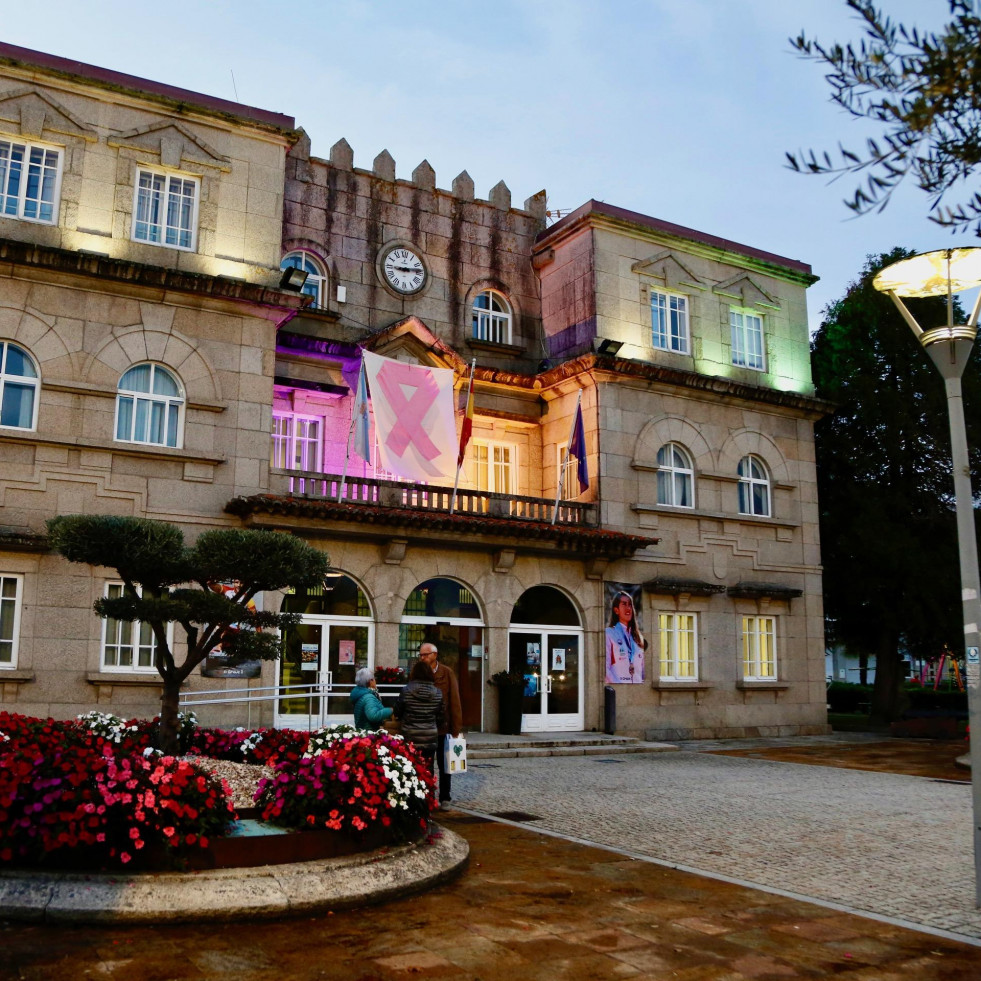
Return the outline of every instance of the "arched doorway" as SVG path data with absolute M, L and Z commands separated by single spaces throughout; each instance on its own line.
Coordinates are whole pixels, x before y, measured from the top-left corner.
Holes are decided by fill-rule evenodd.
M 584 700 L 583 689 L 583 633 L 579 615 L 571 600 L 555 587 L 543 585 L 530 588 L 523 593 L 513 609 L 509 631 L 509 669 L 523 672 L 525 676 L 525 692 L 522 711 L 522 732 L 580 730 L 583 726 Z
M 278 727 L 313 730 L 323 725 L 351 721 L 352 715 L 349 695 L 357 668 L 372 665 L 374 658 L 374 626 L 367 596 L 354 580 L 340 573 L 328 574 L 322 585 L 288 591 L 282 603 L 281 612 L 301 613 L 302 621 L 284 631 L 282 655 L 277 665 L 281 695 L 277 698 L 274 724 Z
M 484 646 L 483 641 L 484 626 L 477 600 L 466 586 L 450 578 L 433 578 L 420 583 L 410 594 L 405 604 L 400 624 L 399 647 L 399 665 L 407 669 L 417 656 L 419 646 L 424 642 L 435 643 L 439 652 L 439 661 L 453 670 L 459 683 L 464 728 L 480 731 L 482 724 L 483 669 Z

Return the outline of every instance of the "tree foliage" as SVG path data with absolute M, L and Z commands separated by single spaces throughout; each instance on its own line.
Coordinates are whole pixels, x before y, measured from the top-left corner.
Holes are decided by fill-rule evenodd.
M 974 0 L 949 0 L 951 20 L 936 33 L 924 33 L 893 22 L 870 0 L 845 0 L 864 24 L 865 38 L 857 44 L 826 46 L 801 34 L 790 42 L 803 56 L 826 67 L 832 101 L 854 117 L 881 124 L 881 136 L 867 139 L 864 150 L 854 152 L 839 144 L 837 161 L 828 152 L 787 153 L 790 166 L 800 172 L 830 175 L 859 174 L 863 177 L 846 205 L 858 214 L 884 208 L 897 185 L 909 175 L 930 197 L 930 219 L 957 232 L 971 227 L 981 237 L 981 195 L 965 189 L 966 199 L 951 205 L 944 203 L 944 196 L 968 179 L 981 160 L 981 21 Z
M 817 394 L 837 404 L 837 412 L 819 422 L 815 429 L 825 601 L 829 640 L 877 657 L 874 708 L 886 718 L 897 710 L 900 649 L 927 656 L 939 654 L 945 643 L 958 650 L 963 644 L 954 495 L 946 398 L 942 379 L 889 298 L 875 290 L 871 281 L 879 269 L 913 254 L 897 248 L 889 254 L 869 258 L 857 282 L 850 285 L 844 297 L 830 305 L 812 343 L 812 362 Z M 978 369 L 981 357 L 977 348 L 963 379 L 969 444 L 981 447 L 981 395 Z M 906 302 L 920 324 L 934 326 L 946 321 L 945 299 L 919 299 Z M 972 469 L 977 473 L 981 458 L 972 449 Z
M 127 622 L 138 621 L 151 626 L 156 642 L 156 667 L 163 681 L 161 708 L 161 741 L 165 750 L 174 751 L 177 741 L 177 714 L 180 686 L 218 645 L 232 660 L 275 659 L 279 653 L 278 631 L 299 620 L 299 615 L 255 610 L 250 603 L 258 593 L 293 586 L 314 586 L 320 584 L 329 568 L 329 556 L 292 535 L 267 531 L 228 529 L 203 532 L 192 546 L 186 546 L 180 529 L 167 523 L 132 517 L 74 515 L 57 517 L 47 522 L 51 546 L 70 561 L 115 569 L 124 585 L 122 596 L 98 599 L 93 608 L 99 617 Z M 169 637 L 169 626 L 175 622 L 182 627 L 185 641 L 183 661 L 178 662 Z M 233 584 L 227 596 L 222 584 Z

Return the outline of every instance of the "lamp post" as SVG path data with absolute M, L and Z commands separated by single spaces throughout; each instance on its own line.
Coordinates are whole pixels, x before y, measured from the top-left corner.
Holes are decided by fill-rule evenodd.
M 981 906 L 981 661 L 981 597 L 971 476 L 962 397 L 961 380 L 975 341 L 981 304 L 981 291 L 966 325 L 954 325 L 954 293 L 981 285 L 981 248 L 959 248 L 931 252 L 900 261 L 882 269 L 872 281 L 876 289 L 889 295 L 944 379 L 950 427 L 960 570 L 968 703 L 971 734 L 970 749 L 976 905 Z M 947 296 L 947 323 L 942 326 L 922 329 L 900 298 Z

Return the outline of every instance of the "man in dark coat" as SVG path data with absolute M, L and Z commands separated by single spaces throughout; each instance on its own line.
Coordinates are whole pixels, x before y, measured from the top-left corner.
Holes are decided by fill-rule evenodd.
M 451 801 L 451 776 L 445 772 L 443 747 L 447 733 L 458 738 L 462 729 L 462 712 L 457 678 L 452 670 L 438 661 L 438 651 L 435 644 L 425 641 L 419 648 L 419 658 L 427 663 L 433 670 L 436 685 L 443 694 L 444 719 L 439 730 L 439 738 L 437 752 L 437 763 L 439 771 L 439 799 L 441 803 Z

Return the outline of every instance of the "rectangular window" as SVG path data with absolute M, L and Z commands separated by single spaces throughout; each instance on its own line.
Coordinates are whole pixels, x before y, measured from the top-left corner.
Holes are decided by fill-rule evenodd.
M 687 297 L 663 292 L 651 289 L 650 294 L 652 330 L 652 344 L 654 348 L 688 354 L 689 349 L 688 302 Z
M 698 678 L 697 654 L 696 616 L 693 614 L 663 613 L 658 615 L 658 622 L 660 657 L 660 680 L 694 681 Z
M 149 625 L 138 622 L 130 622 L 107 619 L 103 621 L 102 666 L 103 670 L 156 673 L 155 657 L 156 651 L 156 640 Z M 105 594 L 106 598 L 117 598 L 123 595 L 124 585 L 119 582 L 106 583 Z
M 274 414 L 270 465 L 274 468 L 312 472 L 323 472 L 323 419 L 319 417 L 311 417 L 292 414 Z
M 195 246 L 199 184 L 198 179 L 140 169 L 137 174 L 132 238 L 137 241 L 189 250 L 193 250 Z
M 775 618 L 770 616 L 743 616 L 742 622 L 743 667 L 744 681 L 776 681 Z
M 569 455 L 567 445 L 556 446 L 558 471 L 561 476 L 561 486 L 560 499 L 568 501 L 574 500 L 580 496 L 581 492 L 577 475 L 578 459 Z
M 763 323 L 761 317 L 749 311 L 730 308 L 730 319 L 732 354 L 732 363 L 737 366 L 747 367 L 761 371 L 765 369 Z
M 478 490 L 506 494 L 516 494 L 517 454 L 517 446 L 508 444 L 474 441 L 473 456 L 475 472 L 475 480 Z
M 5 140 L 0 140 L 0 215 L 51 224 L 57 221 L 57 204 L 60 182 L 62 153 L 58 150 L 42 146 Z
M 23 588 L 23 576 L 8 574 L 0 574 L 0 668 L 14 668 L 17 664 L 17 658 Z

